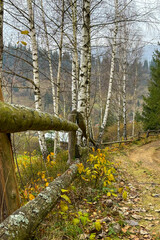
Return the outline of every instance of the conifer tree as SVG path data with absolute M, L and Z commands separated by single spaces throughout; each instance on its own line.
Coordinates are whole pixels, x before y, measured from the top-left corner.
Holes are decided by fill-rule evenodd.
M 160 129 L 160 86 L 160 52 L 158 51 L 157 50 L 155 54 L 153 57 L 153 61 L 154 63 L 152 67 L 151 68 L 151 78 L 150 85 L 148 89 L 149 92 L 147 97 L 144 97 L 144 102 L 143 107 L 142 118 L 145 130 L 150 129 L 150 130 L 155 129 Z

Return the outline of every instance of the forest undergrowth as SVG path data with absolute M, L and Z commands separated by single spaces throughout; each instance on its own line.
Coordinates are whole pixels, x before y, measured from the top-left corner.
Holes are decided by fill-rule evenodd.
M 147 143 L 149 139 L 129 144 L 116 145 L 104 149 L 95 151 L 94 148 L 78 165 L 78 176 L 68 189 L 61 189 L 62 194 L 56 206 L 39 227 L 37 231 L 31 237 L 31 239 L 54 240 L 73 239 L 102 239 L 106 240 L 117 239 L 131 239 L 135 240 L 148 239 L 160 239 L 158 231 L 152 233 L 142 224 L 138 221 L 142 220 L 140 214 L 145 214 L 145 207 L 139 204 L 140 200 L 139 192 L 141 191 L 137 185 L 135 187 L 132 177 L 122 169 L 122 159 L 131 148 L 142 146 Z M 17 155 L 17 160 L 19 168 L 17 171 L 22 205 L 35 198 L 37 194 L 41 192 L 54 179 L 59 176 L 68 168 L 67 163 L 67 151 L 63 151 L 57 155 L 55 160 L 53 152 L 47 157 L 47 161 L 44 163 L 39 155 L 38 157 L 34 151 L 32 154 Z M 120 161 L 115 160 L 120 157 Z

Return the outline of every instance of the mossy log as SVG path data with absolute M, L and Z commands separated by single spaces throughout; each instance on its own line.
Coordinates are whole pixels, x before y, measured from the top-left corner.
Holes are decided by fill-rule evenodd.
M 24 206 L 15 211 L 15 212 L 3 221 L 0 225 L 0 239 L 5 240 L 22 240 L 26 239 L 28 240 L 32 236 L 34 231 L 55 205 L 57 201 L 61 194 L 61 189 L 64 189 L 68 187 L 71 183 L 75 177 L 77 173 L 77 163 L 74 164 L 70 166 L 70 167 L 64 174 L 57 178 L 51 183 L 50 183 L 48 187 L 42 192 L 33 200 L 29 202 Z
M 64 119 L 59 118 L 51 114 L 42 112 L 29 108 L 23 106 L 15 105 L 8 104 L 0 101 L 0 132 L 7 133 L 22 132 L 20 131 L 34 130 L 38 131 L 53 130 L 59 131 L 62 130 L 67 132 L 71 131 L 75 131 L 79 128 L 78 127 L 77 125 L 71 122 Z

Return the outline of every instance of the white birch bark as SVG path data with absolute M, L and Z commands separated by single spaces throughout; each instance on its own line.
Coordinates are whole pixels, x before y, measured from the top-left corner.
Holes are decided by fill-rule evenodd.
M 3 4 L 4 4 L 2 0 L 0 2 L 0 41 L 1 39 L 0 44 L 0 87 L 2 87 L 2 78 L 3 60 L 2 62 L 3 56 Z M 1 97 L 2 99 L 2 96 Z
M 114 34 L 112 48 L 111 65 L 110 72 L 109 85 L 108 89 L 108 93 L 106 103 L 105 111 L 102 124 L 101 127 L 99 135 L 99 142 L 100 142 L 103 136 L 106 124 L 107 124 L 108 115 L 109 111 L 110 103 L 112 92 L 112 87 L 114 75 L 115 62 L 115 58 L 117 45 L 116 43 L 118 30 L 118 0 L 115 0 L 115 23 Z
M 133 112 L 132 127 L 132 136 L 136 135 L 135 134 L 135 120 L 136 106 L 136 102 L 137 88 L 138 73 L 137 64 L 137 58 L 136 61 L 136 66 L 135 75 L 134 88 L 133 103 Z
M 87 113 L 87 92 L 88 86 L 87 86 L 89 82 L 88 81 L 88 61 L 90 42 L 90 0 L 83 0 L 83 14 L 82 33 L 82 41 L 81 52 L 80 71 L 79 85 L 78 94 L 78 111 L 82 114 L 86 121 Z M 79 133 L 78 136 L 78 144 L 80 144 L 81 140 L 81 133 Z
M 102 105 L 103 107 L 102 102 L 102 91 L 101 86 L 102 88 L 101 84 L 101 80 L 100 69 L 100 59 L 99 57 L 97 62 L 98 68 L 98 82 L 99 94 L 99 98 L 100 112 L 100 127 L 102 125 L 103 117 L 103 110 Z
M 63 40 L 64 30 L 64 0 L 60 0 L 62 1 L 62 10 L 61 8 L 62 13 L 61 18 L 62 16 L 61 21 L 61 33 L 59 47 L 59 59 L 58 63 L 57 80 L 57 84 L 56 82 L 57 86 L 56 99 L 55 111 L 55 115 L 58 116 L 59 114 L 59 106 L 60 90 L 60 83 L 61 73 L 62 57 Z M 56 156 L 57 149 L 57 145 L 59 140 L 59 136 L 58 132 L 56 132 L 54 142 L 54 155 Z
M 35 85 L 34 86 L 34 90 L 35 108 L 36 110 L 41 111 L 42 103 L 41 103 L 40 84 L 39 75 L 38 56 L 38 50 L 36 38 L 36 33 L 35 28 L 33 11 L 32 4 L 32 0 L 27 0 L 29 17 L 30 27 L 30 33 L 32 48 L 32 52 L 33 70 L 33 80 Z M 39 143 L 43 158 L 45 160 L 48 154 L 47 148 L 44 135 L 42 132 L 38 131 L 38 135 Z
M 87 146 L 89 146 L 89 139 L 91 130 L 90 127 L 90 92 L 91 88 L 90 90 L 91 85 L 90 87 L 91 83 L 91 42 L 89 42 L 90 47 L 89 45 L 88 60 L 88 74 L 87 79 L 88 77 L 87 84 L 87 96 L 86 111 L 86 126 L 87 142 Z
M 77 40 L 77 0 L 73 0 L 71 1 L 72 7 L 72 19 L 73 37 L 73 45 L 72 62 L 72 111 L 75 110 L 77 110 L 77 91 L 79 79 L 79 66 L 78 57 Z
M 86 108 L 87 96 L 86 98 L 88 79 L 88 58 L 90 39 L 89 35 L 90 33 L 89 29 L 90 27 L 90 0 L 83 0 L 83 17 L 82 36 L 82 42 L 81 53 L 80 72 L 79 92 L 78 95 L 78 111 L 81 112 L 86 118 Z
M 127 138 L 127 131 L 126 124 L 127 126 L 126 117 L 126 63 L 125 65 L 126 61 L 124 64 L 123 81 L 123 136 L 125 141 Z
M 56 99 L 55 84 L 54 78 L 53 75 L 53 71 L 51 57 L 50 48 L 48 35 L 46 22 L 45 19 L 44 9 L 43 4 L 43 0 L 41 0 L 41 4 L 42 18 L 44 28 L 46 43 L 47 48 L 48 60 L 49 64 L 50 76 L 51 87 L 52 91 L 53 105 L 53 111 L 55 114 L 56 109 L 55 111 Z
M 121 78 L 119 78 L 118 85 L 118 111 L 117 116 L 118 114 L 117 119 L 117 140 L 120 141 L 120 124 L 121 110 Z
M 127 140 L 127 128 L 126 111 L 126 82 L 127 60 L 127 45 L 126 40 L 123 44 L 123 68 L 122 66 L 123 72 L 123 78 L 122 83 L 123 87 L 122 85 L 123 90 L 122 91 L 123 107 L 123 134 L 124 140 Z M 127 39 L 127 36 L 126 23 L 124 23 L 124 38 Z

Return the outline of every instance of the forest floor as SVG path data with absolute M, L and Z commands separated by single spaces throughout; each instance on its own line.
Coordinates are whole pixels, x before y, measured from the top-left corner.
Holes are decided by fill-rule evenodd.
M 129 239 L 160 239 L 160 139 L 155 141 L 147 142 L 145 145 L 139 146 L 134 145 L 126 151 L 122 152 L 115 156 L 115 161 L 119 163 L 119 168 L 122 173 L 122 175 L 129 184 L 132 193 L 129 197 L 128 201 L 126 201 L 124 211 L 125 217 L 130 216 L 133 220 L 137 221 L 138 225 L 141 227 L 137 238 L 131 235 Z
M 94 190 L 89 188 L 83 192 L 83 183 L 81 189 L 77 189 L 81 193 L 76 193 L 76 197 L 72 197 L 72 189 L 67 193 L 71 201 L 75 203 L 68 207 L 67 212 L 63 213 L 60 212 L 61 216 L 57 215 L 57 206 L 53 211 L 46 219 L 40 227 L 38 233 L 34 239 L 50 240 L 66 240 L 64 239 L 76 240 L 80 239 L 82 240 L 89 239 L 116 240 L 120 239 L 127 240 L 160 240 L 160 139 L 152 137 L 123 147 L 114 147 L 110 150 L 106 149 L 104 150 L 106 154 L 110 151 L 108 158 L 114 163 L 116 171 L 115 175 L 116 182 L 112 185 L 112 189 L 105 188 L 108 192 Z M 72 215 L 76 216 L 74 223 Z M 76 210 L 72 211 L 74 207 Z M 109 192 L 112 196 L 108 195 Z

